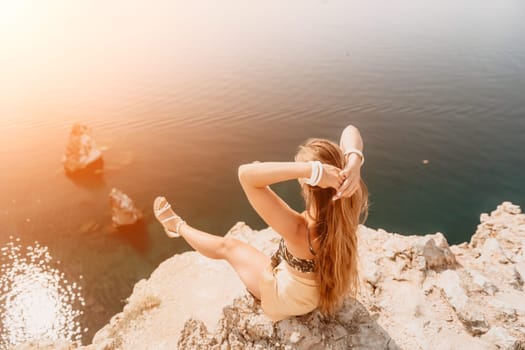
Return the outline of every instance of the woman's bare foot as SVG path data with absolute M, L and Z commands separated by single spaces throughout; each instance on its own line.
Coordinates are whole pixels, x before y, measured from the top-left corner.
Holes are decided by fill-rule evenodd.
M 172 210 L 170 205 L 164 196 L 159 196 L 154 200 L 153 207 L 154 214 L 157 219 L 163 226 L 166 233 L 169 237 L 180 237 L 179 231 L 181 226 L 186 222 Z

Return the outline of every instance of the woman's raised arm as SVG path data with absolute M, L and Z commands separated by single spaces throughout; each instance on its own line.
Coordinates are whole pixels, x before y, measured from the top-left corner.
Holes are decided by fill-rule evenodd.
M 244 164 L 239 167 L 238 174 L 241 184 L 257 188 L 261 188 L 275 183 L 295 179 L 308 177 L 310 176 L 311 168 L 310 164 L 306 162 L 253 162 L 255 163 Z
M 238 176 L 242 187 L 247 196 L 250 203 L 263 220 L 283 237 L 288 240 L 294 240 L 297 236 L 299 225 L 304 225 L 303 218 L 298 212 L 294 210 L 271 189 L 268 185 L 288 180 L 310 177 L 312 170 L 311 164 L 307 162 L 256 162 L 241 165 L 238 170 Z M 318 185 L 323 188 L 330 187 L 337 188 L 342 183 L 343 179 L 340 173 L 341 169 L 328 164 L 323 164 L 323 175 Z
M 334 201 L 343 197 L 349 197 L 353 195 L 355 191 L 359 189 L 361 176 L 360 171 L 362 163 L 361 157 L 356 153 L 350 153 L 344 156 L 346 161 L 344 169 L 341 171 L 341 175 L 346 179 L 340 187 L 338 188 L 336 196 L 334 196 Z M 363 140 L 359 131 L 354 125 L 349 125 L 343 130 L 340 141 L 340 146 L 344 152 L 353 148 L 355 148 L 363 152 L 364 145 L 363 144 Z
M 297 235 L 299 227 L 302 223 L 302 218 L 300 214 L 294 210 L 271 189 L 269 185 L 280 182 L 293 179 L 310 176 L 311 167 L 308 163 L 300 162 L 256 162 L 248 164 L 244 164 L 239 167 L 238 172 L 239 181 L 250 203 L 255 210 L 264 221 L 288 241 L 297 239 Z
M 356 148 L 362 152 L 364 147 L 363 142 L 361 135 L 359 131 L 356 127 L 352 125 L 348 125 L 342 132 L 340 142 L 340 146 L 343 152 L 352 148 Z M 345 156 L 346 165 L 351 167 L 355 163 L 361 162 L 360 156 L 355 153 L 351 153 Z

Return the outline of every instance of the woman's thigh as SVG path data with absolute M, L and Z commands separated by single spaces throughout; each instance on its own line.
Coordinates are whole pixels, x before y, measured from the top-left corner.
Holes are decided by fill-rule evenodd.
M 262 278 L 263 272 L 270 262 L 270 258 L 251 245 L 231 237 L 225 237 L 224 252 L 225 258 L 233 267 L 248 290 L 256 297 L 260 299 L 261 297 L 259 287 L 259 282 Z

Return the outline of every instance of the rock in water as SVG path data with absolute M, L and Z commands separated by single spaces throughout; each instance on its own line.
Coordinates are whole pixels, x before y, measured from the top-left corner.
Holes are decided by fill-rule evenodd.
M 102 154 L 89 134 L 90 129 L 85 125 L 75 123 L 72 128 L 66 151 L 63 157 L 62 162 L 67 173 L 73 173 L 82 170 L 95 163 L 102 160 Z
M 138 220 L 142 219 L 143 215 L 141 211 L 135 207 L 133 200 L 123 192 L 113 187 L 109 195 L 112 212 L 112 221 L 115 226 L 122 226 L 135 224 Z

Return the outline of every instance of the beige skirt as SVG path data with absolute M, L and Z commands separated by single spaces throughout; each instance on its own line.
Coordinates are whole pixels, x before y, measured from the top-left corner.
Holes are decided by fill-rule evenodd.
M 276 322 L 291 316 L 302 315 L 312 311 L 318 306 L 319 295 L 315 280 L 299 277 L 288 270 L 292 268 L 283 260 L 279 265 L 274 268 L 269 264 L 264 271 L 262 279 L 259 284 L 261 296 L 261 306 L 264 312 L 272 321 Z

